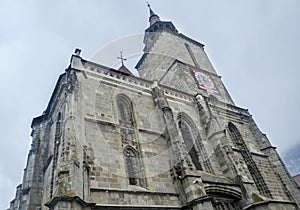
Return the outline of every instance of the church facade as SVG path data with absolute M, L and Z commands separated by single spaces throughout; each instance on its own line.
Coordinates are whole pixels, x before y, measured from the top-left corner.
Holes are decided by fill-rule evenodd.
M 214 209 L 218 210 L 229 209 L 298 209 L 300 205 L 300 190 L 288 172 L 277 152 L 268 139 L 259 129 L 248 110 L 236 106 L 204 51 L 204 45 L 178 32 L 172 22 L 162 21 L 150 8 L 150 26 L 146 29 L 144 39 L 144 53 L 136 66 L 140 77 L 134 76 L 124 65 L 119 69 L 114 69 L 83 59 L 77 49 L 71 58 L 70 65 L 59 78 L 48 105 L 43 114 L 32 121 L 32 145 L 28 157 L 22 183 L 17 187 L 15 199 L 10 203 L 10 210 L 22 210 L 51 209 L 55 210 L 128 209 L 180 209 L 199 210 Z

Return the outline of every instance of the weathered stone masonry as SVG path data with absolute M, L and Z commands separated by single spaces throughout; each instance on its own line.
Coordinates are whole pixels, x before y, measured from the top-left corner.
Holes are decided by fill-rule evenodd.
M 218 209 L 298 209 L 300 204 L 300 192 L 270 141 L 258 128 L 248 110 L 236 106 L 204 51 L 204 45 L 179 33 L 172 22 L 161 21 L 157 15 L 150 9 L 150 26 L 145 30 L 144 54 L 136 66 L 140 77 L 135 76 L 124 66 L 116 70 L 82 59 L 79 49 L 71 58 L 70 65 L 59 78 L 48 105 L 42 115 L 32 120 L 32 141 L 22 182 L 17 188 L 15 197 L 10 206 L 10 210 L 41 209 L 65 210 L 74 209 L 82 210 L 101 209 Z

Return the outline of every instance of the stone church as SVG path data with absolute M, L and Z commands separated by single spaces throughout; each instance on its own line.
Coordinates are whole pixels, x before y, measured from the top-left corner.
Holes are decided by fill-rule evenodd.
M 149 19 L 150 25 L 144 32 L 144 52 L 136 66 L 139 76 L 135 76 L 124 64 L 119 69 L 115 69 L 91 62 L 81 57 L 79 48 L 72 56 L 70 64 L 64 73 L 60 75 L 47 107 L 41 116 L 34 118 L 31 125 L 32 143 L 21 185 L 17 186 L 15 199 L 10 203 L 10 210 L 24 210 L 51 209 L 56 210 L 145 209 L 154 210 L 158 209 L 217 210 L 245 209 L 249 210 L 272 209 L 300 209 L 300 190 L 290 175 L 277 152 L 268 139 L 259 129 L 248 110 L 235 105 L 218 74 L 204 51 L 204 45 L 178 32 L 171 21 L 162 21 L 149 5 L 150 15 Z

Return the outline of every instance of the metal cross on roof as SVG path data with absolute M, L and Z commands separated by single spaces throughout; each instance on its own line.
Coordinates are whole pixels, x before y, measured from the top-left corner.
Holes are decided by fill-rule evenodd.
M 120 51 L 120 57 L 117 57 L 117 59 L 120 59 L 123 67 L 124 65 L 124 61 L 128 60 L 122 56 L 124 55 L 122 55 L 123 53 L 124 52 Z

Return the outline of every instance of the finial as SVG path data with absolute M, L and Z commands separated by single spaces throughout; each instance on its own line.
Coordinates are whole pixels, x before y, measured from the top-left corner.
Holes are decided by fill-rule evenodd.
M 127 59 L 123 57 L 123 53 L 124 52 L 120 51 L 120 57 L 118 57 L 116 58 L 121 60 L 122 66 L 124 66 L 124 61 L 128 60 Z
M 156 15 L 151 8 L 151 6 L 149 2 L 147 0 L 146 4 L 147 2 L 147 7 L 149 8 L 150 14 L 150 19 L 151 17 L 151 16 Z
M 154 24 L 156 22 L 160 21 L 159 16 L 152 11 L 154 10 L 152 10 L 149 2 L 147 2 L 147 5 L 149 9 L 150 15 L 149 19 L 150 25 L 150 26 Z
M 159 16 L 152 11 L 154 10 L 152 10 L 149 2 L 147 0 L 147 7 L 149 8 L 150 16 L 149 18 L 150 26 L 159 21 L 160 21 Z
M 80 56 L 81 50 L 82 49 L 76 48 L 74 54 L 78 56 Z

